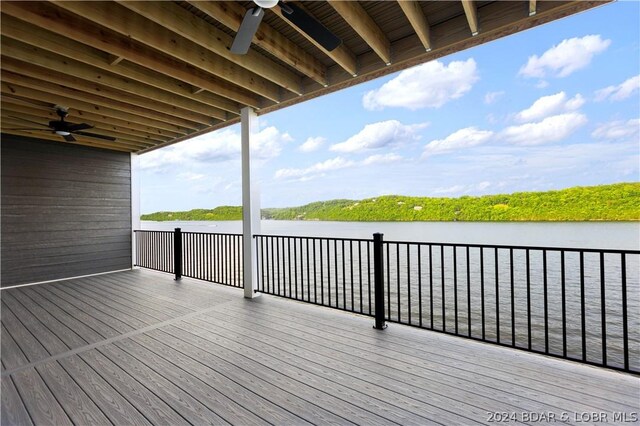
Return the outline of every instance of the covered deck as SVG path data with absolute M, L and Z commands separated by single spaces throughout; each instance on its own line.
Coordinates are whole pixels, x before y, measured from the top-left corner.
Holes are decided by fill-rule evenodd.
M 287 424 L 472 424 L 504 421 L 530 423 L 547 420 L 572 423 L 592 423 L 603 419 L 617 423 L 636 419 L 640 404 L 639 379 L 630 375 L 394 324 L 383 332 L 372 329 L 372 318 L 265 296 L 254 299 L 242 298 L 242 290 L 185 278 L 176 282 L 171 275 L 147 270 L 134 270 L 45 284 L 18 287 L 2 291 L 2 424 Z

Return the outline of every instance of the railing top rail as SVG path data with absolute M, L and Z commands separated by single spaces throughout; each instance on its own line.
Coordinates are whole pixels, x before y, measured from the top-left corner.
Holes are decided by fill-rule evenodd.
M 427 246 L 460 247 L 479 248 L 502 249 L 533 250 L 539 251 L 544 250 L 551 251 L 582 252 L 628 254 L 640 254 L 640 250 L 616 249 L 581 248 L 579 247 L 553 247 L 531 246 L 498 245 L 463 243 L 420 242 L 410 241 L 404 241 L 384 240 L 382 244 L 405 244 Z
M 287 238 L 293 238 L 313 240 L 328 240 L 345 241 L 362 242 L 366 242 L 373 243 L 373 239 L 351 238 L 338 237 L 316 236 L 311 236 L 289 235 L 285 235 L 263 234 L 256 234 L 252 236 L 255 238 L 258 237 Z
M 173 234 L 174 232 L 173 230 L 169 231 L 165 230 L 145 230 L 139 229 L 141 230 L 133 230 L 133 232 L 149 232 L 164 233 Z
M 244 235 L 241 233 L 218 233 L 210 232 L 190 231 L 182 231 L 182 234 L 195 234 L 210 235 L 231 236 L 241 237 Z

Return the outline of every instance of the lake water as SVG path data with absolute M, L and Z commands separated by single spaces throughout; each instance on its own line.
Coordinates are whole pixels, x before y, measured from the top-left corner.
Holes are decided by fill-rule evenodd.
M 498 223 L 488 222 L 336 222 L 314 221 L 285 221 L 267 220 L 261 222 L 261 229 L 259 233 L 274 235 L 356 238 L 371 238 L 373 233 L 382 232 L 386 240 L 479 244 L 610 249 L 633 250 L 640 250 L 640 222 L 502 222 Z M 178 226 L 184 231 L 220 233 L 242 233 L 242 223 L 238 221 L 188 221 L 162 222 L 142 221 L 140 229 L 151 230 L 172 230 Z
M 423 246 L 390 243 L 385 246 L 385 297 L 389 320 L 477 337 L 500 342 L 526 347 L 530 342 L 532 349 L 558 354 L 563 352 L 563 332 L 566 332 L 567 357 L 582 358 L 582 331 L 585 330 L 587 360 L 599 363 L 603 361 L 602 312 L 604 294 L 607 364 L 619 366 L 623 364 L 622 279 L 621 255 L 617 254 L 584 253 L 582 268 L 578 251 L 565 252 L 563 262 L 559 251 L 487 249 L 433 245 Z M 579 222 L 561 223 L 369 222 L 270 221 L 262 221 L 260 234 L 279 236 L 359 238 L 370 239 L 375 232 L 383 232 L 385 241 L 393 241 L 624 250 L 640 250 L 640 223 Z M 366 255 L 368 243 L 345 243 L 328 239 L 272 238 L 259 241 L 260 288 L 266 292 L 367 314 L 371 313 L 372 263 Z M 627 310 L 630 366 L 636 371 L 640 369 L 640 255 L 626 255 Z M 241 262 L 237 255 L 220 254 L 195 241 L 189 247 L 193 268 L 212 281 L 217 281 L 212 263 L 221 258 L 235 266 L 237 278 Z M 172 230 L 179 226 L 184 232 L 241 233 L 241 222 L 145 222 L 140 227 L 146 230 Z M 566 284 L 563 309 L 563 280 Z

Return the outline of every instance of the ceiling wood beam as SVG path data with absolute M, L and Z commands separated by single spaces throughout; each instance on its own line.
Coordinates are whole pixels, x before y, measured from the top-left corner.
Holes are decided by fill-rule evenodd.
M 8 118 L 2 117 L 3 126 L 2 133 L 24 136 L 44 140 L 60 143 L 65 143 L 88 146 L 98 148 L 121 151 L 128 152 L 137 152 L 139 148 L 128 146 L 117 142 L 99 141 L 84 137 L 78 135 L 76 142 L 67 142 L 62 137 L 44 132 L 13 130 L 8 130 L 4 128 L 14 127 L 19 128 L 21 125 L 18 120 L 12 120 Z
M 464 10 L 471 32 L 472 36 L 478 35 L 479 31 L 478 18 L 477 13 L 477 9 L 476 4 L 474 0 L 461 0 Z
M 117 131 L 118 130 L 110 130 L 99 126 L 94 123 L 87 123 L 95 126 L 90 129 L 86 129 L 86 132 L 93 133 L 105 136 L 111 136 L 116 138 L 118 142 L 125 143 L 133 147 L 144 148 L 156 145 L 159 141 L 152 141 L 148 139 L 138 137 Z M 43 120 L 42 116 L 21 113 L 20 116 L 26 119 L 36 122 L 42 122 L 42 124 L 47 124 L 49 120 Z M 8 117 L 12 113 L 7 109 L 3 105 L 2 109 L 3 117 Z M 23 127 L 32 127 L 29 123 L 23 122 Z M 79 120 L 68 120 L 76 125 Z
M 329 3 L 338 13 L 360 36 L 376 53 L 386 65 L 390 65 L 392 61 L 391 54 L 390 42 L 382 31 L 361 5 L 356 1 L 329 1 Z
M 245 55 L 237 55 L 230 52 L 230 48 L 233 42 L 233 38 L 192 13 L 171 2 L 162 1 L 158 2 L 123 1 L 117 0 L 119 4 L 159 24 L 177 34 L 211 51 L 230 62 L 254 73 L 258 77 L 262 77 L 281 87 L 298 95 L 302 95 L 301 86 L 301 78 L 283 66 L 254 51 L 250 51 Z M 279 101 L 279 96 L 270 100 Z
M 189 110 L 225 121 L 227 117 L 226 112 L 212 105 L 207 105 L 193 99 L 191 93 L 183 83 L 169 78 L 154 71 L 136 68 L 134 64 L 111 65 L 111 60 L 109 56 L 94 48 L 63 37 L 55 33 L 24 23 L 9 16 L 2 15 L 2 24 L 0 28 L 2 35 L 39 48 L 60 56 L 64 56 L 81 62 L 91 67 L 96 67 L 113 74 L 133 80 L 129 85 L 133 87 L 144 85 L 148 94 L 151 86 L 162 91 L 153 99 L 167 103 L 171 106 L 180 106 Z M 160 97 L 165 91 L 181 96 L 168 96 Z
M 420 2 L 411 0 L 398 0 L 398 3 L 426 50 L 428 52 L 432 49 L 430 27 L 428 22 L 423 12 Z
M 248 91 L 275 101 L 280 99 L 279 87 L 264 78 L 246 70 L 204 48 L 129 10 L 114 3 L 106 2 L 56 2 L 55 5 L 71 12 L 89 19 L 97 24 L 105 26 L 113 31 L 131 39 L 219 77 L 227 84 L 237 85 L 240 91 L 236 97 L 233 90 L 227 90 L 225 96 L 247 105 L 257 108 L 263 106 L 263 102 L 255 97 L 246 98 L 242 95 Z M 218 90 L 217 94 L 223 95 Z
M 537 11 L 537 4 L 536 0 L 530 0 L 529 3 L 529 16 L 533 16 L 536 15 Z
M 101 105 L 112 106 L 115 102 L 120 107 L 125 106 L 125 110 L 133 113 L 146 112 L 149 105 L 146 99 L 78 78 L 22 62 L 9 57 L 3 57 L 3 67 L 5 72 L 2 76 L 3 80 L 38 89 L 45 86 L 52 93 L 58 93 L 73 96 L 81 92 L 87 93 L 89 98 L 97 102 Z M 171 109 L 165 109 L 160 105 L 154 105 L 155 111 L 145 115 L 150 118 L 164 121 L 171 120 L 192 129 L 199 129 L 203 126 L 194 124 L 193 122 L 176 117 Z
M 2 55 L 47 68 L 82 79 L 110 87 L 146 99 L 142 106 L 150 107 L 182 118 L 197 123 L 208 125 L 215 124 L 215 119 L 205 113 L 204 105 L 188 101 L 167 92 L 122 77 L 85 64 L 44 50 L 40 48 L 16 41 L 7 37 L 3 37 L 1 45 Z
M 156 128 L 145 126 L 131 121 L 118 119 L 90 111 L 82 110 L 75 108 L 70 111 L 70 115 L 86 121 L 99 122 L 109 126 L 115 126 L 137 134 L 149 136 L 152 139 L 165 142 L 181 136 L 180 134 Z M 54 113 L 54 104 L 42 103 L 45 105 L 40 105 L 35 102 L 27 103 L 18 98 L 6 97 L 2 100 L 3 105 L 13 110 L 34 114 L 38 111 L 40 115 L 56 118 L 58 114 Z
M 54 105 L 59 104 L 80 110 L 86 110 L 125 120 L 129 120 L 141 124 L 175 132 L 185 136 L 190 134 L 199 128 L 184 127 L 181 119 L 177 120 L 165 115 L 165 121 L 161 121 L 163 116 L 155 111 L 147 111 L 142 108 L 79 91 L 43 81 L 26 77 L 21 78 L 19 83 L 12 82 L 10 72 L 3 72 L 1 85 L 2 91 L 5 95 L 16 96 L 22 99 L 34 99 Z M 148 117 L 150 114 L 153 118 Z
M 290 41 L 279 32 L 263 21 L 258 28 L 253 40 L 254 43 L 272 54 L 323 86 L 328 84 L 326 77 L 326 67 L 318 60 L 298 46 Z M 241 5 L 233 1 L 200 1 L 188 0 L 189 3 L 235 32 L 237 32 L 247 10 Z
M 86 122 L 93 125 L 98 128 L 135 137 L 140 140 L 149 141 L 151 145 L 169 141 L 171 138 L 136 130 L 132 128 L 128 127 L 128 123 L 124 122 L 114 124 L 114 120 L 110 120 L 106 117 L 88 113 L 84 113 L 74 109 L 69 112 L 69 116 L 65 119 L 74 122 Z M 20 114 L 27 118 L 30 116 L 39 117 L 43 122 L 60 119 L 53 108 L 44 108 L 30 107 L 16 104 L 11 102 L 11 98 L 4 98 L 2 104 L 2 109 L 14 114 L 12 115 Z
M 277 15 L 286 23 L 326 55 L 338 64 L 343 69 L 353 77 L 358 75 L 357 65 L 355 56 L 347 47 L 342 44 L 332 51 L 328 51 L 303 31 L 293 24 L 283 16 L 283 13 L 279 7 L 275 7 L 268 10 Z M 303 5 L 297 2 L 297 6 L 305 9 Z M 310 16 L 314 16 L 313 15 L 307 11 Z
M 239 87 L 235 87 L 222 79 L 171 57 L 150 52 L 146 47 L 129 39 L 125 36 L 111 31 L 106 31 L 95 25 L 89 25 L 88 21 L 79 19 L 77 15 L 62 9 L 46 3 L 26 2 L 5 2 L 2 6 L 3 19 L 5 14 L 47 29 L 68 39 L 78 41 L 109 53 L 113 59 L 121 58 L 144 67 L 167 75 L 190 84 L 202 87 L 209 92 L 200 96 L 191 96 L 196 100 L 235 114 L 239 114 L 240 104 L 256 107 L 260 106 L 259 96 Z M 179 90 L 180 86 L 174 89 Z

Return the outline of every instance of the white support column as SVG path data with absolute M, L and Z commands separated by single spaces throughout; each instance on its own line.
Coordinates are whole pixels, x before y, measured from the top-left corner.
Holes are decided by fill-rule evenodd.
M 243 277 L 245 298 L 253 298 L 258 295 L 257 291 L 257 252 L 253 235 L 260 233 L 260 194 L 257 182 L 254 178 L 254 173 L 251 154 L 251 138 L 256 133 L 257 117 L 252 108 L 246 107 L 241 110 L 241 146 L 242 168 L 242 195 L 243 217 L 243 250 L 244 266 Z
M 130 162 L 131 196 L 131 214 L 132 244 L 131 252 L 132 254 L 132 268 L 134 268 L 136 253 L 135 235 L 132 230 L 140 229 L 140 187 L 139 164 L 139 157 L 136 153 L 131 153 Z

